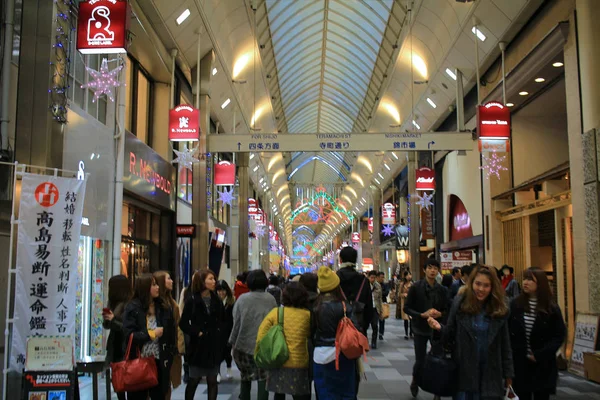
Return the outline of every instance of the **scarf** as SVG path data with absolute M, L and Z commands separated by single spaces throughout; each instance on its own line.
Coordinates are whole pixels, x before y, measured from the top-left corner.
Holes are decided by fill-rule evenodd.
M 353 267 L 353 269 L 356 265 L 355 263 L 349 262 L 345 262 L 341 264 L 340 265 L 340 269 L 347 267 Z
M 510 282 L 514 279 L 513 275 L 511 274 L 512 275 L 503 276 L 502 279 L 502 283 L 503 289 L 507 290 L 506 289 L 506 288 Z

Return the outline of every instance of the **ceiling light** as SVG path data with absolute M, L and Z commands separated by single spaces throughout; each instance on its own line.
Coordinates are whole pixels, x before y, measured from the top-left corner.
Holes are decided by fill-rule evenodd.
M 564 64 L 561 62 L 556 62 L 552 64 L 552 66 L 557 68 L 562 67 L 563 67 Z
M 384 164 L 385 168 L 389 171 L 391 171 L 390 167 L 385 163 Z
M 393 157 L 397 160 L 398 160 L 398 156 L 393 152 L 391 153 Z
M 530 94 L 526 91 L 522 91 L 518 93 L 520 94 L 518 95 L 525 96 L 526 96 Z
M 381 184 L 380 181 L 379 181 L 375 178 L 374 177 L 375 182 L 379 185 Z
M 412 123 L 419 131 L 421 128 L 414 119 L 412 122 Z
M 428 72 L 427 66 L 425 62 L 419 55 L 414 54 L 413 53 L 412 58 L 413 67 L 416 68 L 419 73 L 423 78 L 427 78 Z
M 217 74 L 218 71 L 216 67 L 214 69 L 213 67 L 212 74 L 213 76 Z
M 514 103 L 509 103 L 511 102 L 505 104 L 507 105 L 505 106 L 509 107 L 513 107 L 514 105 Z
M 446 68 L 446 71 L 445 71 L 447 75 L 451 77 L 452 79 L 456 81 L 457 80 L 457 76 L 453 71 L 448 68 Z
M 540 83 L 545 82 L 545 79 L 541 77 L 538 78 L 537 79 L 536 77 L 535 82 Z
M 253 172 L 256 172 L 259 168 L 258 164 L 257 166 L 254 167 Z
M 429 98 L 426 99 L 428 103 L 429 103 L 431 107 L 435 109 L 436 107 L 437 109 L 437 105 Z
M 385 179 L 383 175 L 380 173 L 378 173 L 378 175 L 383 181 Z
M 386 110 L 391 117 L 399 124 L 400 122 L 400 115 L 398 110 L 395 105 L 389 102 L 386 101 L 381 103 L 381 104 Z
M 185 9 L 177 19 L 176 18 L 177 25 L 181 25 L 191 14 L 190 10 L 189 9 Z
M 252 160 L 255 156 L 254 152 L 253 154 L 252 152 L 249 157 L 250 160 Z
M 475 34 L 482 42 L 486 40 L 487 39 L 485 35 L 476 27 L 473 27 L 472 30 L 473 34 Z
M 222 109 L 224 109 L 229 105 L 231 101 L 230 98 L 227 98 L 221 106 Z
M 236 61 L 234 65 L 233 71 L 232 78 L 235 79 L 247 65 L 250 61 L 251 55 L 250 53 L 246 53 L 239 57 Z
M 264 179 L 264 177 L 261 177 L 259 181 L 259 183 L 263 183 Z

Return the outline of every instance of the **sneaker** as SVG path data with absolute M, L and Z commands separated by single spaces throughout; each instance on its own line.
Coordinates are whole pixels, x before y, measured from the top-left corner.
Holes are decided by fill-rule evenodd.
M 384 339 L 383 335 L 379 335 L 379 340 L 384 340 Z
M 233 377 L 232 373 L 232 369 L 231 368 L 227 368 L 226 377 L 228 379 L 232 379 Z
M 413 380 L 410 386 L 411 395 L 414 397 L 417 397 L 419 392 L 419 388 L 415 381 Z
M 221 377 L 220 372 L 217 376 L 217 383 L 220 383 L 221 381 Z

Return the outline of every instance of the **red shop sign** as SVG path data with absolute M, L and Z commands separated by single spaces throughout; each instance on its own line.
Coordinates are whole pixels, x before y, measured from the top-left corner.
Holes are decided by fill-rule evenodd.
M 390 203 L 386 203 L 382 205 L 382 215 L 381 224 L 384 225 L 395 225 L 396 221 L 395 222 L 396 216 L 396 212 L 394 204 Z
M 198 141 L 200 132 L 199 123 L 199 110 L 196 109 L 188 105 L 181 105 L 169 111 L 169 141 Z
M 176 232 L 178 237 L 194 237 L 195 235 L 195 225 L 177 225 L 176 228 Z
M 489 102 L 484 105 L 478 107 L 478 133 L 480 138 L 489 138 L 506 139 L 510 138 L 510 109 L 499 102 Z
M 130 12 L 130 8 L 127 1 L 123 0 L 89 0 L 79 4 L 77 39 L 77 49 L 83 54 L 102 54 L 127 53 L 127 33 L 129 28 Z
M 218 186 L 230 186 L 235 185 L 235 181 L 236 165 L 231 163 L 227 161 L 221 161 L 214 166 L 214 184 Z
M 428 167 L 422 167 L 416 170 L 416 190 L 436 190 L 435 179 L 435 171 Z
M 458 240 L 472 237 L 473 234 L 470 217 L 461 199 L 455 195 L 450 195 L 450 211 L 449 215 L 450 235 L 450 241 Z
M 248 201 L 248 215 L 253 219 L 255 219 L 255 217 L 258 213 L 258 205 L 256 200 L 252 198 L 249 198 Z
M 369 232 L 373 232 L 373 219 L 371 216 L 368 220 L 368 230 Z
M 359 243 L 360 241 L 360 236 L 359 232 L 353 232 L 352 235 L 352 242 L 355 243 Z

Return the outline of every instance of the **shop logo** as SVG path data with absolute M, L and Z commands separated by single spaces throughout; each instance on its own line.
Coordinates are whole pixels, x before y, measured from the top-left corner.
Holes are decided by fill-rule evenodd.
M 77 180 L 85 180 L 85 165 L 83 161 L 79 161 L 78 168 L 77 176 Z
M 110 9 L 105 6 L 98 6 L 93 9 L 89 20 L 88 21 L 88 33 L 87 35 L 88 43 L 95 46 L 104 45 L 110 45 L 114 39 L 115 35 L 114 31 L 110 30 L 111 21 L 109 17 L 110 15 Z
M 37 186 L 35 193 L 35 198 L 38 203 L 43 207 L 51 207 L 55 205 L 58 201 L 59 197 L 59 192 L 57 187 L 53 184 L 49 182 L 45 182 Z
M 127 43 L 127 32 L 129 24 L 129 6 L 127 1 L 119 0 L 90 0 L 79 3 L 77 42 L 77 49 L 83 54 L 95 54 L 126 53 Z

